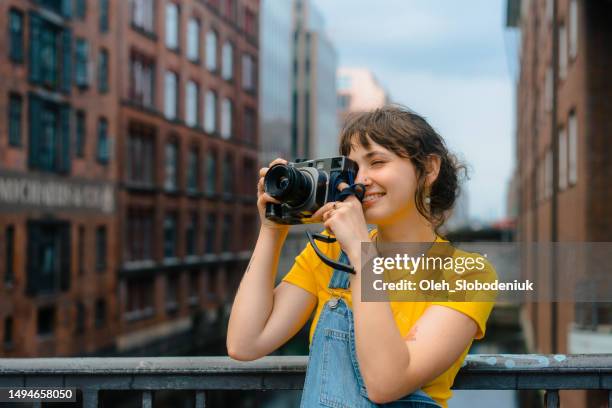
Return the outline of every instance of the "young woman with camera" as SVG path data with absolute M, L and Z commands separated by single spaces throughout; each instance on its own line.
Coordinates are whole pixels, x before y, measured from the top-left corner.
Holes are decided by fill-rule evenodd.
M 290 226 L 275 223 L 265 218 L 266 203 L 279 203 L 264 191 L 263 180 L 268 168 L 261 169 L 258 187 L 258 202 L 261 224 L 258 240 L 234 301 L 227 334 L 227 346 L 230 357 L 239 360 L 253 360 L 269 354 L 293 337 L 315 312 L 310 334 L 310 355 L 301 407 L 446 407 L 453 381 L 474 339 L 484 338 L 486 322 L 493 306 L 493 302 L 363 302 L 361 291 L 361 243 L 421 242 L 447 242 L 436 233 L 452 208 L 458 191 L 458 173 L 462 168 L 448 151 L 443 140 L 422 117 L 400 106 L 393 105 L 350 116 L 340 134 L 340 153 L 358 164 L 355 182 L 365 184 L 366 192 L 363 201 L 351 196 L 341 202 L 330 202 L 321 207 L 312 217 L 325 225 L 324 234 L 333 235 L 338 242 L 319 245 L 326 257 L 355 266 L 355 275 L 332 269 L 321 261 L 310 244 L 303 250 L 282 282 L 274 287 L 278 259 Z M 496 271 L 487 263 L 487 274 L 494 275 Z M 277 158 L 269 166 L 287 161 Z M 375 224 L 377 228 L 369 231 L 366 224 Z

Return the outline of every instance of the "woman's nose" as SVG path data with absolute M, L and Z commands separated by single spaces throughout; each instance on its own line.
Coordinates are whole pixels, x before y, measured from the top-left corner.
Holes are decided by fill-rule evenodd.
M 363 184 L 367 187 L 370 183 L 371 185 L 371 181 L 365 172 L 360 171 L 359 173 L 358 171 L 355 181 L 355 183 L 359 183 Z

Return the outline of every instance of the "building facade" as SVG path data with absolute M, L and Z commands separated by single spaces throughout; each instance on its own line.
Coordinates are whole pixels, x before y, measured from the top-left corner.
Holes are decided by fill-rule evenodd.
M 256 198 L 258 127 L 258 0 L 190 1 L 153 0 L 47 1 L 4 1 L 0 6 L 0 24 L 9 28 L 9 36 L 2 39 L 0 99 L 9 120 L 0 121 L 0 222 L 3 259 L 2 333 L 7 354 L 20 356 L 93 354 L 104 350 L 127 354 L 151 342 L 189 331 L 196 313 L 211 321 L 222 319 L 253 246 L 257 221 Z
M 612 154 L 612 146 L 608 141 L 612 122 L 607 107 L 612 91 L 612 81 L 607 73 L 612 63 L 612 53 L 605 47 L 612 39 L 612 30 L 608 22 L 612 14 L 612 2 L 595 2 L 576 0 L 548 0 L 544 1 L 508 1 L 508 26 L 520 29 L 521 41 L 519 56 L 520 72 L 517 87 L 517 130 L 516 143 L 517 167 L 514 184 L 517 198 L 518 240 L 525 242 L 578 242 L 609 241 L 612 234 L 612 208 L 609 204 L 611 163 L 606 158 Z M 524 316 L 524 325 L 531 351 L 546 353 L 592 353 L 609 352 L 612 334 L 609 329 L 611 312 L 609 303 L 540 302 L 527 305 Z M 561 392 L 561 400 L 569 406 L 597 406 L 605 401 L 602 393 L 581 391 Z M 527 258 L 522 260 L 526 277 L 534 279 L 547 273 L 554 292 L 564 284 L 556 279 L 555 270 L 538 268 L 537 259 Z M 597 268 L 587 268 L 589 280 L 597 285 L 598 279 L 610 279 L 597 275 Z
M 337 72 L 338 96 L 338 120 L 342 124 L 349 113 L 353 112 L 374 110 L 389 103 L 390 99 L 388 94 L 371 71 L 365 68 L 345 67 L 340 67 Z

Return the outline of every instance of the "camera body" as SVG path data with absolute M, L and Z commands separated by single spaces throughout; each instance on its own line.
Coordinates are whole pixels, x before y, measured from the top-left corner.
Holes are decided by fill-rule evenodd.
M 267 203 L 265 217 L 277 223 L 294 225 L 310 223 L 311 216 L 326 203 L 332 201 L 338 201 L 339 192 L 338 185 L 342 182 L 353 185 L 358 169 L 357 164 L 344 155 L 329 158 L 306 160 L 299 160 L 286 164 L 276 164 L 269 169 L 264 179 L 264 186 L 266 193 L 280 201 L 280 204 Z

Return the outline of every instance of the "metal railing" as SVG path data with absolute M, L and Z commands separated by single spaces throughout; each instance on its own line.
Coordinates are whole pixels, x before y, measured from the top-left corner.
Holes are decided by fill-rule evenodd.
M 84 408 L 98 407 L 98 392 L 110 390 L 137 390 L 142 392 L 142 408 L 152 408 L 153 392 L 157 390 L 192 390 L 195 394 L 196 408 L 205 408 L 206 390 L 300 390 L 303 386 L 307 361 L 307 356 L 270 356 L 251 362 L 239 362 L 226 357 L 83 358 L 22 358 L 0 359 L 0 387 L 38 387 L 75 388 L 81 390 Z M 546 390 L 545 399 L 546 407 L 559 407 L 559 390 L 580 389 L 608 389 L 609 407 L 612 407 L 612 354 L 584 355 L 496 354 L 468 355 L 453 385 L 453 389 L 490 390 Z

